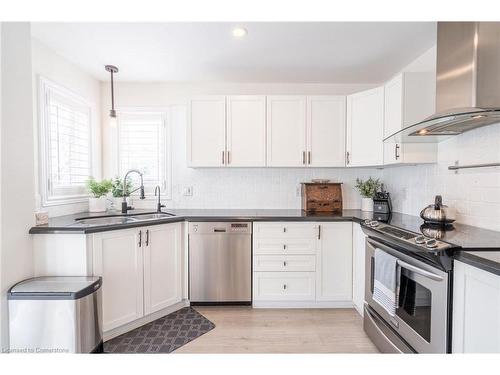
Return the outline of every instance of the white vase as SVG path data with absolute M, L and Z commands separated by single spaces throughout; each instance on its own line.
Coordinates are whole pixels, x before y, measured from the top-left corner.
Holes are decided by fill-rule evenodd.
M 371 198 L 362 197 L 361 208 L 362 211 L 373 211 L 373 199 Z
M 98 198 L 92 197 L 89 198 L 89 212 L 105 212 L 107 207 L 107 198 L 104 196 Z

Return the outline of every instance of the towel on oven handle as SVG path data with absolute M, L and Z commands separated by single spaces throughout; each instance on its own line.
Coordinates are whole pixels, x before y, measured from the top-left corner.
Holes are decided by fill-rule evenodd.
M 398 291 L 397 272 L 398 274 L 397 258 L 376 247 L 374 259 L 375 259 L 374 286 L 373 299 L 392 316 L 394 317 L 398 301 Z

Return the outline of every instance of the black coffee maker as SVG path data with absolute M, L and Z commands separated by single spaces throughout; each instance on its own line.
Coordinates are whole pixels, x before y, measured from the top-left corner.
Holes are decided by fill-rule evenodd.
M 388 192 L 384 190 L 384 186 L 382 184 L 381 189 L 381 191 L 376 192 L 373 198 L 374 203 L 374 207 L 373 210 L 374 214 L 379 214 L 390 215 L 392 211 L 392 205 L 390 196 L 389 192 Z

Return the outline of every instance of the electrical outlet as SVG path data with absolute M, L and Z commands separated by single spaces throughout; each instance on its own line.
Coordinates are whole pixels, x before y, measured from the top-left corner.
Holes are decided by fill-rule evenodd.
M 193 194 L 193 187 L 191 186 L 186 186 L 185 188 L 184 186 L 183 195 L 186 196 L 192 196 Z

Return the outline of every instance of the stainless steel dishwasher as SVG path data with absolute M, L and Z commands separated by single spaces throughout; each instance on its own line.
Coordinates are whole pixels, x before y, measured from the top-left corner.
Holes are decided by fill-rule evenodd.
M 251 246 L 252 222 L 190 222 L 189 227 L 189 299 L 192 304 L 251 304 Z

